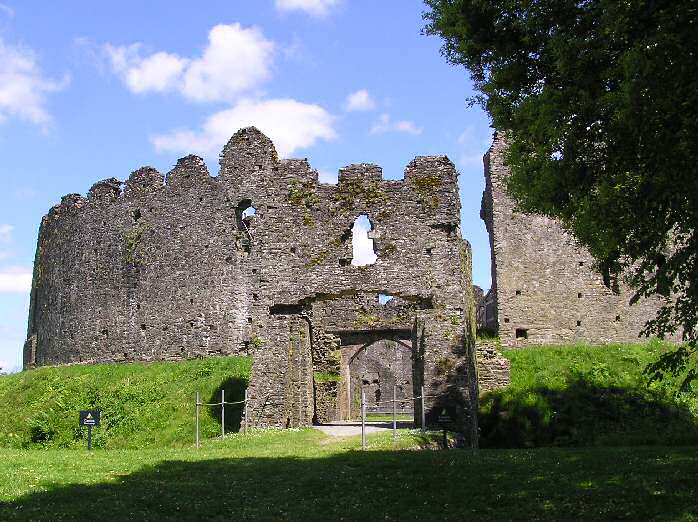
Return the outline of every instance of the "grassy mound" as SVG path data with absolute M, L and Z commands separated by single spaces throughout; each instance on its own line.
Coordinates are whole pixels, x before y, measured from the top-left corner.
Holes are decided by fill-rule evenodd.
M 680 392 L 671 380 L 649 384 L 642 370 L 666 348 L 660 342 L 637 345 L 533 347 L 504 353 L 512 362 L 512 384 L 507 388 L 482 397 L 480 413 L 481 446 L 507 448 L 549 446 L 589 446 L 682 445 L 698 443 L 698 385 Z
M 96 409 L 102 410 L 102 424 L 92 432 L 94 447 L 113 448 L 178 447 L 192 444 L 194 435 L 195 393 L 199 391 L 203 402 L 212 403 L 220 400 L 220 389 L 225 389 L 226 402 L 243 398 L 252 363 L 250 358 L 230 357 L 176 362 L 83 365 L 43 368 L 0 377 L 0 446 L 20 448 L 42 447 L 81 447 L 86 445 L 86 429 L 78 426 L 79 409 Z M 202 407 L 200 423 L 201 438 L 212 437 L 220 432 L 220 408 Z M 230 432 L 240 427 L 241 407 L 226 406 L 226 429 Z

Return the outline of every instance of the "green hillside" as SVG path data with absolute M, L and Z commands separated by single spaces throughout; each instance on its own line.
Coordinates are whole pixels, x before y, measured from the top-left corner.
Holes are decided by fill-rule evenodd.
M 219 400 L 221 388 L 225 389 L 226 401 L 241 400 L 247 385 L 252 362 L 248 357 L 223 357 L 178 362 L 83 365 L 43 368 L 0 377 L 0 446 L 20 448 L 39 447 L 83 447 L 86 443 L 86 429 L 78 427 L 79 410 L 96 408 L 102 410 L 103 422 L 93 433 L 94 446 L 105 448 L 179 447 L 193 444 L 195 395 L 198 390 L 204 403 Z M 212 437 L 220 432 L 219 409 L 205 406 L 201 413 L 200 430 L 202 438 Z M 226 424 L 229 432 L 239 428 L 241 410 L 232 406 L 226 406 Z
M 698 444 L 698 384 L 680 393 L 671 380 L 649 385 L 643 370 L 665 347 L 658 343 L 639 345 L 534 347 L 503 352 L 512 361 L 512 385 L 506 389 L 485 395 L 480 402 L 481 447 L 496 447 L 674 445 Z M 228 401 L 241 400 L 249 377 L 252 359 L 231 357 L 176 362 L 82 365 L 38 369 L 0 377 L 0 447 L 23 448 L 43 447 L 58 448 L 85 447 L 86 430 L 77 426 L 79 409 L 99 408 L 103 413 L 103 424 L 94 431 L 94 446 L 109 449 L 187 447 L 194 442 L 194 398 L 198 390 L 204 403 L 218 401 L 223 387 Z M 203 440 L 220 434 L 220 408 L 204 407 L 201 414 L 200 431 Z M 239 428 L 241 409 L 229 405 L 226 409 L 226 432 L 233 432 Z
M 488 447 L 591 446 L 668 445 L 698 444 L 698 383 L 694 381 L 688 389 L 678 390 L 674 380 L 668 379 L 650 384 L 643 371 L 667 346 L 657 341 L 645 344 L 597 346 L 578 345 L 530 348 L 503 352 L 512 364 L 512 384 L 506 389 L 485 395 L 481 401 L 480 414 L 481 446 Z

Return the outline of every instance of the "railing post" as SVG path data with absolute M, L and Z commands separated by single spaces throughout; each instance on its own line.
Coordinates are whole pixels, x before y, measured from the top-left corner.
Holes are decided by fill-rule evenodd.
M 199 416 L 200 400 L 200 396 L 198 390 L 196 393 L 196 405 L 195 428 L 195 445 L 198 450 L 199 447 Z
M 425 405 L 425 392 L 423 384 L 421 387 L 421 395 L 420 400 L 421 406 L 420 411 L 421 409 L 421 431 L 426 431 L 426 425 L 425 418 L 426 420 Z
M 247 433 L 248 417 L 248 391 L 249 390 L 245 389 L 244 396 L 244 416 L 243 433 L 245 434 Z
M 393 402 L 392 406 L 393 406 L 392 410 L 393 424 L 393 443 L 397 442 L 396 421 L 396 406 L 397 402 L 396 391 L 397 387 L 395 384 L 393 387 Z
M 226 437 L 225 436 L 225 400 L 224 389 L 221 389 L 221 420 L 222 438 Z
M 361 394 L 361 416 L 362 438 L 362 450 L 366 451 L 366 438 L 365 421 L 366 411 L 365 392 L 362 387 Z

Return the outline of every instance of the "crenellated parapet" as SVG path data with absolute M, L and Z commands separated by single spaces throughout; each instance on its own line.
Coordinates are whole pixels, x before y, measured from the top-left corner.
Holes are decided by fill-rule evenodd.
M 164 185 L 164 176 L 154 168 L 147 166 L 138 169 L 132 172 L 125 184 L 124 196 L 133 198 L 145 196 L 149 194 L 163 189 Z
M 320 396 L 339 402 L 350 400 L 337 395 L 337 385 L 317 380 L 315 374 L 327 370 L 345 372 L 351 358 L 333 357 L 333 346 L 345 344 L 359 357 L 362 339 L 370 343 L 382 336 L 385 350 L 394 341 L 420 352 L 404 355 L 407 363 L 414 360 L 414 386 L 425 385 L 435 398 L 429 405 L 428 419 L 447 406 L 462 423 L 472 427 L 474 363 L 469 245 L 459 236 L 460 205 L 456 167 L 444 156 L 419 156 L 408 164 L 403 180 L 384 180 L 380 166 L 364 163 L 340 168 L 337 185 L 320 183 L 317 172 L 306 159 L 279 159 L 272 141 L 252 126 L 236 132 L 222 150 L 218 176 L 211 176 L 203 159 L 193 154 L 180 159 L 166 177 L 152 167 L 138 168 L 123 182 L 113 178 L 94 183 L 86 198 L 74 193 L 64 197 L 43 220 L 37 250 L 25 358 L 27 367 L 34 365 L 184 358 L 245 354 L 255 359 L 250 387 L 251 424 L 269 426 L 305 425 L 333 409 L 313 402 Z M 388 308 L 378 301 L 382 293 L 397 300 Z M 369 231 L 356 225 L 365 216 Z M 368 248 L 376 259 L 363 262 Z

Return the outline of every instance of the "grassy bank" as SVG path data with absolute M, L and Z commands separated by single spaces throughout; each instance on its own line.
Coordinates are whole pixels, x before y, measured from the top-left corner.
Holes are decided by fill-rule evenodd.
M 360 439 L 329 439 L 312 429 L 232 435 L 223 441 L 206 441 L 199 452 L 192 449 L 102 450 L 0 450 L 0 520 L 10 520 L 196 520 L 508 520 L 696 520 L 698 512 L 698 452 L 691 448 L 549 448 L 536 450 L 426 451 L 390 451 L 390 433 L 369 436 L 370 452 L 359 452 Z M 401 448 L 418 447 L 421 442 L 419 433 L 402 432 L 399 443 Z
M 667 347 L 659 343 L 632 345 L 531 347 L 523 350 L 504 351 L 512 364 L 512 384 L 507 388 L 487 395 L 482 399 L 480 412 L 481 444 L 485 447 L 504 447 L 638 445 L 675 445 L 698 444 L 698 387 L 695 382 L 689 389 L 680 392 L 672 379 L 650 384 L 642 370 Z
M 108 448 L 179 447 L 192 444 L 195 395 L 198 390 L 204 403 L 220 400 L 220 390 L 225 389 L 226 401 L 239 400 L 243 396 L 251 366 L 250 358 L 231 357 L 174 362 L 84 365 L 38 369 L 0 377 L 0 447 L 30 448 L 35 447 L 61 448 L 85 446 L 86 429 L 77 427 L 79 410 L 95 408 L 102 410 L 103 422 L 93 433 L 95 447 Z M 217 408 L 204 407 L 201 416 L 201 433 L 203 438 L 215 436 L 220 430 Z M 240 409 L 230 406 L 226 408 L 226 423 L 229 432 L 239 427 Z

